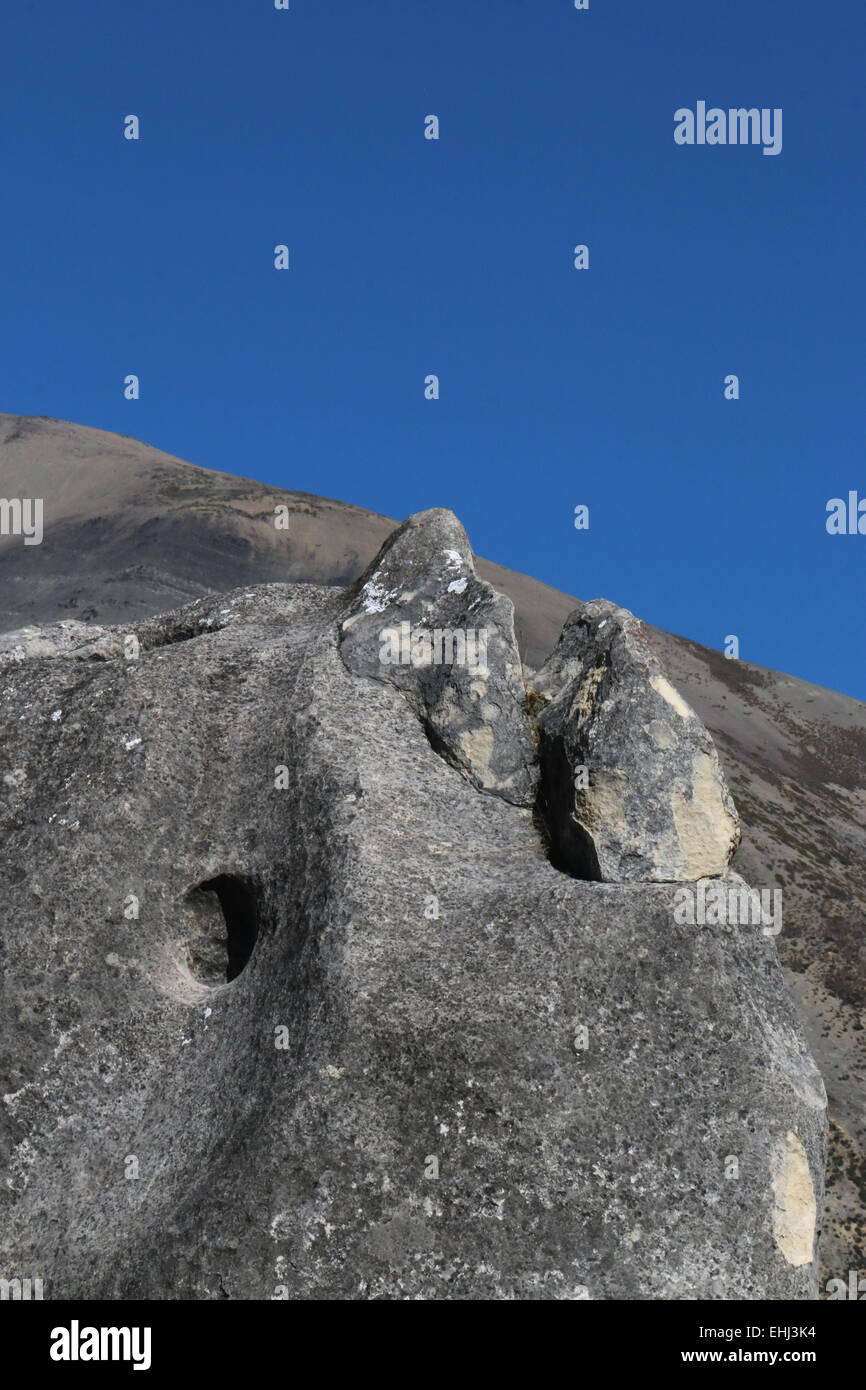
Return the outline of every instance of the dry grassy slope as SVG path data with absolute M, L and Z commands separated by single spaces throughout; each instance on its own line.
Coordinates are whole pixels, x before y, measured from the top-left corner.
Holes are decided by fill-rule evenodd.
M 736 867 L 755 885 L 784 887 L 785 928 L 778 945 L 811 1045 L 826 1080 L 833 1118 L 823 1279 L 866 1266 L 866 911 L 866 705 L 798 680 L 723 656 L 684 639 L 651 628 L 652 638 L 672 678 L 712 730 L 745 826 Z M 20 539 L 0 538 L 0 631 L 67 616 L 118 623 L 170 608 L 204 592 L 217 592 L 257 580 L 344 584 L 364 569 L 396 522 L 360 508 L 303 493 L 273 490 L 259 483 L 191 465 L 129 438 L 49 419 L 0 415 L 0 497 L 44 497 L 46 531 L 42 546 L 23 547 Z M 498 565 L 479 559 L 479 572 L 516 602 L 518 634 L 528 663 L 537 666 L 554 645 L 564 619 L 578 600 Z M 289 533 L 274 529 L 274 506 L 286 502 L 292 515 Z M 239 473 L 252 462 L 238 458 Z

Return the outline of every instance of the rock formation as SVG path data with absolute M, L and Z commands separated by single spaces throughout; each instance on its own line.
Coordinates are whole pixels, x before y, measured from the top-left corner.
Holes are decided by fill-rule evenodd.
M 348 667 L 357 674 L 389 682 L 407 694 L 434 747 L 482 790 L 495 792 L 518 805 L 534 804 L 537 764 L 535 742 L 526 703 L 527 694 L 514 629 L 513 603 L 478 577 L 466 532 L 451 512 L 439 509 L 414 516 L 396 531 L 356 585 L 349 615 L 342 623 L 341 653 Z
M 0 944 L 3 971 L 0 1004 L 0 1276 L 43 1278 L 48 1298 L 814 1298 L 823 1179 L 826 1098 L 785 989 L 773 939 L 752 925 L 682 926 L 674 914 L 676 883 L 586 881 L 552 863 L 546 851 L 532 716 L 539 699 L 523 691 L 508 602 L 479 580 L 457 519 L 438 511 L 411 520 L 349 591 L 279 583 L 232 590 L 142 624 L 9 638 L 0 672 Z M 487 673 L 427 661 L 422 637 L 409 664 L 381 661 L 384 628 L 450 628 L 488 628 Z M 615 693 L 609 712 L 591 701 L 594 753 L 633 748 L 629 702 Z M 662 720 L 676 777 L 680 748 L 704 748 L 698 723 L 676 711 Z M 538 719 L 542 740 L 560 695 L 551 669 L 539 677 L 551 703 Z M 581 751 L 563 724 L 565 759 Z
M 579 876 L 613 882 L 696 880 L 725 873 L 740 838 L 739 821 L 708 732 L 668 679 L 634 615 L 599 599 L 576 610 L 567 621 L 556 650 L 534 680 L 535 690 L 549 702 L 539 715 L 543 785 L 551 834 L 559 862 Z

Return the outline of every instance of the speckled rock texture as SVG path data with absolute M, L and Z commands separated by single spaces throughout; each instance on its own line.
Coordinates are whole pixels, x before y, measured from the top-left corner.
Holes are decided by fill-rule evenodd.
M 104 627 L 89 625 L 73 618 L 52 624 L 34 625 L 0 634 L 0 669 L 34 657 L 73 656 L 81 660 L 102 659 L 123 654 L 123 644 L 120 638 Z
M 478 577 L 467 535 L 455 516 L 445 509 L 437 509 L 414 515 L 396 531 L 355 586 L 349 615 L 342 623 L 341 650 L 346 666 L 357 674 L 387 681 L 403 691 L 423 722 L 433 746 L 480 789 L 494 792 L 519 805 L 533 805 L 538 774 L 534 733 L 526 707 L 527 694 L 514 629 L 514 612 L 512 602 Z
M 232 591 L 131 629 L 107 630 L 121 655 L 30 654 L 0 670 L 0 1277 L 43 1278 L 46 1298 L 807 1299 L 816 1296 L 815 1253 L 824 1168 L 825 1096 L 783 984 L 774 941 L 757 927 L 677 925 L 672 884 L 582 882 L 551 864 L 533 809 L 480 784 L 434 745 L 415 693 L 347 665 L 345 621 L 357 612 L 358 592 L 273 584 Z M 403 611 L 416 571 L 387 576 Z
M 641 622 L 630 612 L 602 599 L 577 608 L 567 621 L 556 650 L 534 679 L 534 687 L 545 704 L 539 715 L 543 795 L 555 853 L 563 868 L 582 877 L 610 882 L 689 881 L 725 873 L 740 839 L 740 823 L 711 738 L 701 721 L 670 682 L 646 638 Z

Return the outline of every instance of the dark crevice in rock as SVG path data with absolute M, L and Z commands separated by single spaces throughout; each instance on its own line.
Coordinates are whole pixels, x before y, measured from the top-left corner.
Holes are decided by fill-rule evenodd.
M 534 818 L 537 827 L 542 828 L 542 837 L 549 861 L 554 869 L 576 879 L 595 882 L 602 881 L 602 874 L 593 839 L 574 816 L 574 786 L 561 740 L 543 741 L 540 753 L 540 776 Z
M 169 626 L 163 625 L 156 629 L 145 627 L 140 630 L 139 634 L 142 650 L 153 651 L 199 638 L 221 631 L 224 625 L 216 622 L 210 622 L 206 625 L 194 617 L 188 617 L 183 621 Z
M 539 716 L 550 702 L 550 697 L 530 689 L 523 704 L 531 723 L 533 739 L 536 747 L 539 770 L 535 802 L 533 806 L 533 823 L 548 861 L 555 870 L 582 881 L 601 881 L 602 875 L 597 855 L 591 838 L 574 818 L 574 789 L 561 739 L 555 740 L 545 737 L 539 724 Z

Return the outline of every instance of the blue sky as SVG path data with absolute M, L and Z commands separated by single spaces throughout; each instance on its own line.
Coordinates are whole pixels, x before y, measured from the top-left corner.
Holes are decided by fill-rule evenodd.
M 866 487 L 864 459 L 864 179 L 866 8 L 849 0 L 733 0 L 715 6 L 688 0 L 595 0 L 581 13 L 568 0 L 296 0 L 282 13 L 268 0 L 19 0 L 3 9 L 0 141 L 5 199 L 0 231 L 3 339 L 0 410 L 54 416 L 135 436 L 204 466 L 347 500 L 399 518 L 430 505 L 451 506 L 478 552 L 583 597 L 611 597 L 653 623 L 720 649 L 736 633 L 741 656 L 866 699 L 863 607 L 866 536 L 828 536 L 826 501 Z M 769 158 L 757 147 L 677 147 L 673 138 L 675 109 L 697 104 L 783 109 L 783 152 Z M 123 139 L 125 115 L 140 116 L 141 140 Z M 275 244 L 290 246 L 291 269 L 274 270 Z M 126 374 L 140 376 L 141 400 L 124 400 Z M 589 270 L 573 269 L 573 246 L 589 245 Z M 574 530 L 574 506 L 590 506 L 589 530 Z M 439 375 L 440 400 L 424 400 L 424 378 Z M 440 117 L 440 140 L 424 140 L 426 115 Z M 740 400 L 724 400 L 727 374 L 739 375 Z

